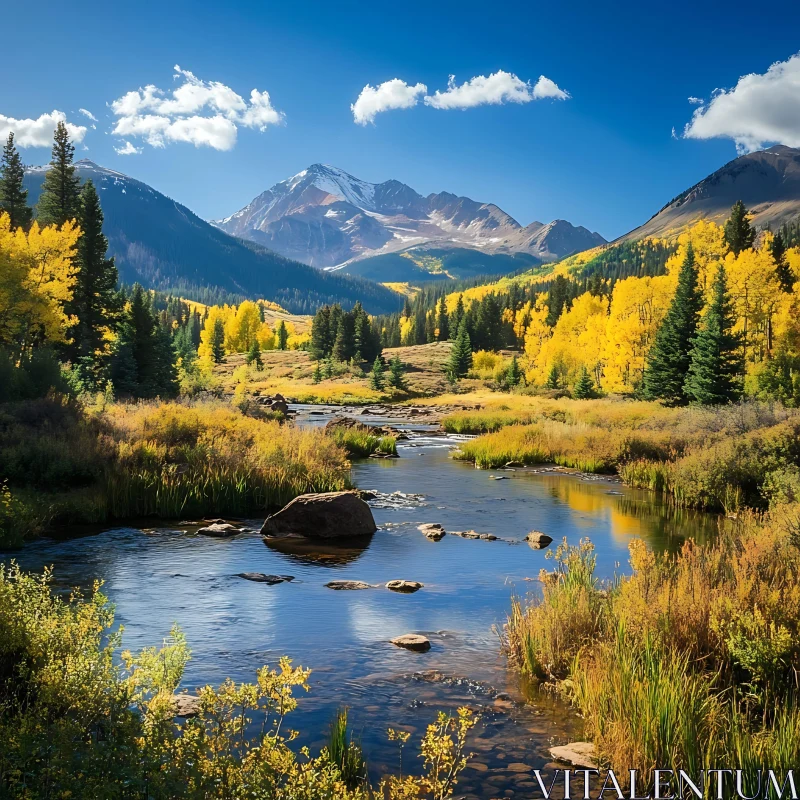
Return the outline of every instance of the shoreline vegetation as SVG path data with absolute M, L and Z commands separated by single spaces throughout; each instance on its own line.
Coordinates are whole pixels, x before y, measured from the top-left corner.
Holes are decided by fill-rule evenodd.
M 692 771 L 724 765 L 743 770 L 746 796 L 761 796 L 760 771 L 796 769 L 800 754 L 800 505 L 780 506 L 763 516 L 748 512 L 721 531 L 715 542 L 701 546 L 688 541 L 677 556 L 655 554 L 638 538 L 630 544 L 631 575 L 603 583 L 594 575 L 595 557 L 589 539 L 570 547 L 564 541 L 553 554 L 555 572 L 541 571 L 542 595 L 514 600 L 504 633 L 505 648 L 513 664 L 525 675 L 569 700 L 584 718 L 588 735 L 594 740 L 601 763 L 622 771 L 637 769 L 650 781 L 654 770 L 667 765 Z

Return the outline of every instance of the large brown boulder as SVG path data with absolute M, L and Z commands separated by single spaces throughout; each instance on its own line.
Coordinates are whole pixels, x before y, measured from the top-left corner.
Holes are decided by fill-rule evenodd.
M 319 539 L 332 539 L 356 537 L 373 534 L 377 529 L 370 507 L 353 491 L 340 491 L 342 492 L 312 493 L 298 496 L 277 513 L 267 518 L 261 530 L 262 535 L 266 537 L 281 537 L 295 535 Z

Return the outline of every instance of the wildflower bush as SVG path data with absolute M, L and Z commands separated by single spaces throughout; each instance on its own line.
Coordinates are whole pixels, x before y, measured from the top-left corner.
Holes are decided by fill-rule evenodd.
M 51 592 L 52 573 L 26 574 L 14 564 L 0 567 L 0 791 L 0 797 L 33 800 L 72 798 L 112 800 L 212 800 L 366 800 L 378 794 L 390 800 L 450 798 L 466 762 L 465 739 L 476 718 L 464 708 L 454 718 L 442 714 L 428 729 L 421 742 L 422 774 L 414 777 L 385 776 L 376 790 L 371 787 L 365 772 L 345 771 L 340 753 L 329 746 L 316 755 L 292 746 L 297 734 L 288 727 L 288 719 L 297 706 L 297 692 L 308 692 L 309 671 L 282 657 L 276 668 L 261 667 L 253 683 L 235 684 L 229 679 L 217 687 L 206 686 L 199 691 L 199 711 L 192 719 L 175 719 L 174 695 L 191 654 L 184 637 L 176 628 L 160 648 L 148 648 L 137 654 L 123 652 L 121 662 L 113 657 L 121 643 L 121 631 L 114 629 L 113 610 L 97 584 L 86 597 L 76 593 L 67 598 Z

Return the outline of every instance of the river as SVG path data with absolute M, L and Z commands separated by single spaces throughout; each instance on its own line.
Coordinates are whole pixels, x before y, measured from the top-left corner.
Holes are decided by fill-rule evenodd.
M 103 578 L 129 650 L 160 643 L 176 621 L 187 635 L 193 654 L 182 683 L 188 689 L 225 679 L 251 680 L 262 664 L 274 665 L 283 653 L 312 670 L 310 691 L 290 719 L 303 732 L 298 743 L 320 748 L 336 708 L 345 705 L 375 774 L 397 767 L 397 747 L 387 741 L 386 727 L 405 728 L 415 734 L 405 752 L 407 768 L 421 733 L 437 712 L 468 704 L 483 715 L 470 743 L 476 758 L 458 787 L 458 796 L 481 798 L 533 796 L 531 770 L 549 765 L 548 748 L 581 736 L 580 721 L 565 705 L 522 684 L 500 653 L 498 634 L 513 596 L 536 592 L 539 569 L 553 567 L 546 550 L 533 550 L 523 539 L 530 530 L 540 530 L 571 545 L 589 536 L 596 548 L 599 577 L 610 578 L 627 570 L 627 546 L 633 537 L 643 537 L 654 550 L 675 550 L 689 536 L 705 541 L 717 529 L 715 517 L 674 510 L 652 493 L 628 489 L 615 480 L 546 470 L 481 471 L 449 457 L 458 440 L 409 426 L 412 438 L 398 443 L 399 459 L 355 461 L 351 470 L 355 486 L 379 493 L 371 503 L 379 530 L 364 549 L 281 552 L 265 545 L 257 531 L 262 520 L 252 520 L 251 530 L 226 540 L 195 536 L 196 526 L 117 527 L 77 538 L 41 539 L 12 554 L 0 554 L 5 561 L 13 557 L 28 571 L 54 565 L 56 585 L 90 587 L 94 578 Z M 421 581 L 425 588 L 409 596 L 378 588 L 359 591 L 333 591 L 324 584 L 343 578 L 381 585 L 394 578 Z M 440 522 L 446 530 L 491 533 L 509 541 L 470 540 L 450 535 L 438 542 L 428 541 L 416 527 L 425 522 Z M 414 653 L 390 645 L 389 638 L 408 632 L 424 633 L 433 643 L 429 653 Z M 271 586 L 240 579 L 241 571 L 294 575 L 294 581 Z M 321 425 L 330 417 L 316 409 L 298 407 L 298 424 Z

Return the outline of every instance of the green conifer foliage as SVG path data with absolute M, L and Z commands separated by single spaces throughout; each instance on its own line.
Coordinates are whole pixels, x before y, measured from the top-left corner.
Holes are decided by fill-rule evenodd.
M 73 163 L 75 146 L 70 142 L 67 128 L 63 122 L 59 122 L 55 130 L 51 166 L 46 173 L 37 207 L 37 220 L 41 226 L 52 224 L 60 226 L 66 221 L 76 219 L 80 210 L 80 181 Z
M 655 336 L 648 358 L 643 378 L 643 396 L 648 399 L 661 399 L 672 405 L 681 404 L 687 401 L 684 386 L 690 363 L 690 351 L 697 328 L 700 311 L 702 307 L 702 296 L 698 286 L 698 275 L 693 249 L 690 243 L 679 274 L 677 290 L 665 317 Z
M 256 338 L 255 336 L 246 356 L 246 362 L 249 366 L 255 364 L 256 368 L 259 370 L 263 369 L 263 360 L 262 360 L 260 347 L 257 336 Z
M 215 363 L 219 364 L 223 362 L 225 355 L 224 339 L 225 340 L 224 324 L 222 320 L 217 318 L 214 323 L 212 334 L 211 345 L 212 357 Z
M 472 349 L 469 334 L 467 330 L 466 321 L 462 319 L 457 335 L 452 347 L 446 370 L 452 381 L 463 377 L 468 373 L 472 366 Z
M 32 218 L 32 210 L 27 204 L 28 193 L 23 184 L 24 174 L 24 168 L 17 150 L 14 144 L 14 133 L 10 132 L 4 148 L 0 162 L 0 213 L 6 212 L 9 216 L 12 230 L 20 227 L 26 230 L 29 226 Z
M 553 364 L 550 369 L 548 375 L 545 385 L 545 388 L 553 390 L 559 389 L 561 386 L 561 375 L 560 370 L 557 364 Z
M 440 299 L 438 307 L 436 324 L 437 330 L 437 337 L 439 341 L 447 341 L 450 337 L 450 331 L 449 320 L 446 307 L 446 303 L 444 295 Z
M 726 242 L 733 253 L 738 256 L 741 251 L 751 248 L 755 240 L 756 233 L 748 219 L 748 212 L 742 201 L 738 200 L 731 209 L 731 215 L 724 225 L 724 234 Z
M 735 401 L 742 395 L 741 374 L 743 369 L 740 338 L 733 332 L 735 321 L 735 312 L 727 290 L 725 268 L 720 264 L 714 280 L 712 298 L 700 328 L 692 344 L 690 365 L 685 382 L 685 393 L 691 401 L 704 405 L 717 405 Z
M 591 398 L 594 394 L 595 389 L 593 381 L 588 370 L 585 365 L 582 368 L 578 381 L 575 383 L 572 394 L 573 398 L 581 400 Z
M 369 379 L 370 386 L 377 391 L 384 389 L 384 365 L 380 356 L 377 356 L 374 361 L 370 374 Z
M 288 341 L 288 331 L 286 327 L 285 323 L 282 319 L 277 330 L 277 349 L 282 350 L 286 350 Z
M 775 265 L 775 272 L 782 291 L 787 294 L 792 292 L 796 278 L 789 265 L 786 258 L 786 247 L 781 232 L 778 232 L 774 237 L 770 247 L 771 252 Z
M 513 387 L 517 386 L 522 382 L 523 374 L 519 366 L 518 360 L 516 355 L 514 355 L 508 368 L 506 374 L 506 382 L 509 387 Z

